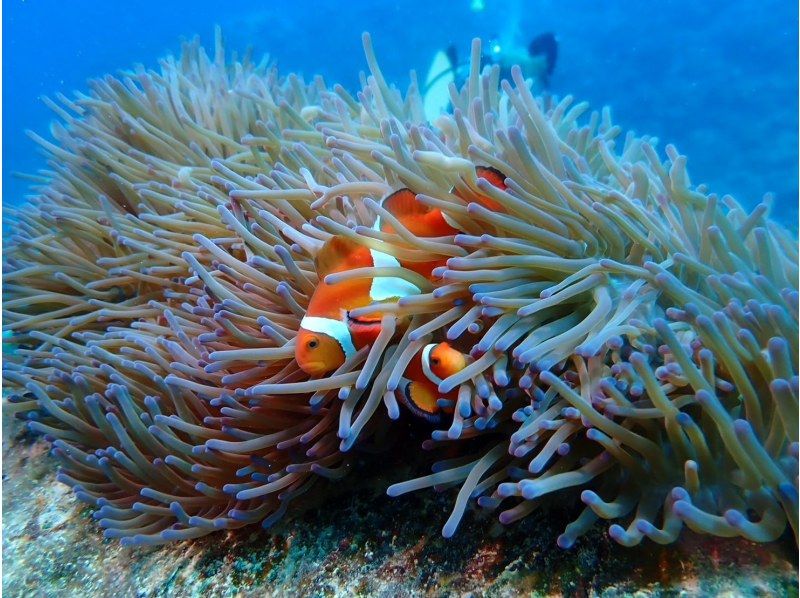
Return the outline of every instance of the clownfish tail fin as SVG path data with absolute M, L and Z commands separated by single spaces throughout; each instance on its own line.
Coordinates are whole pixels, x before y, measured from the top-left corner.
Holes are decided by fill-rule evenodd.
M 401 403 L 405 405 L 413 415 L 426 421 L 432 424 L 437 424 L 441 422 L 441 413 L 435 410 L 431 410 L 429 393 L 425 392 L 425 388 L 420 388 L 420 383 L 411 381 L 404 380 L 396 393 Z M 420 398 L 424 399 L 424 409 L 418 402 Z

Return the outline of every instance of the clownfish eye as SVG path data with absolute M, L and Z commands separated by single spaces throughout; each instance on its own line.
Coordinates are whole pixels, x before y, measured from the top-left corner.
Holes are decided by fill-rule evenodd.
M 431 358 L 430 363 L 434 366 L 439 365 L 440 361 L 439 358 L 433 357 L 435 358 Z
M 316 339 L 312 339 L 308 341 L 307 346 L 309 349 L 313 349 L 317 347 L 319 345 L 319 341 Z

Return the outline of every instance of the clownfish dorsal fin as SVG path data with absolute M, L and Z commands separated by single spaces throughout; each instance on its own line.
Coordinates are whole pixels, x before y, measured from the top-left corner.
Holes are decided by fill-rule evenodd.
M 316 269 L 320 280 L 329 274 L 357 267 L 372 265 L 368 249 L 346 237 L 337 235 L 332 237 L 323 244 L 315 258 Z M 359 264 L 359 258 L 362 254 L 369 260 Z
M 382 207 L 402 222 L 405 217 L 416 215 L 422 215 L 426 214 L 430 211 L 429 207 L 417 200 L 416 194 L 406 187 L 395 192 L 384 199 L 382 203 Z

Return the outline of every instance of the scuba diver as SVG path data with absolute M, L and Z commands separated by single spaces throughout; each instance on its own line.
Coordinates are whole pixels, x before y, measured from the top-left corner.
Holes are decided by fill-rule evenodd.
M 488 52 L 484 52 L 481 57 L 481 69 L 485 66 L 498 65 L 500 69 L 500 79 L 510 79 L 510 70 L 513 65 L 519 65 L 525 77 L 533 80 L 533 93 L 539 93 L 547 88 L 556 63 L 558 47 L 554 34 L 548 32 L 539 35 L 532 39 L 526 48 L 512 42 L 502 42 L 495 37 L 488 45 Z M 460 87 L 468 75 L 469 63 L 459 61 L 455 46 L 451 45 L 445 50 L 437 52 L 429 69 L 423 90 L 423 100 L 425 116 L 430 122 L 449 108 L 450 103 L 449 86 L 451 82 Z

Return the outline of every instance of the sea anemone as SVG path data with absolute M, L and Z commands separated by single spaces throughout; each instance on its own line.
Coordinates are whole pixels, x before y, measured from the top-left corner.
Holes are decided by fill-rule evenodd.
M 262 522 L 265 527 L 351 471 L 353 447 L 380 448 L 402 410 L 395 393 L 408 362 L 426 343 L 446 340 L 471 356 L 466 368 L 441 382 L 440 392 L 458 391 L 452 410 L 423 446 L 448 446 L 448 459 L 434 464 L 433 474 L 389 487 L 392 496 L 427 487 L 459 489 L 443 534 L 451 537 L 469 506 L 498 509 L 504 525 L 547 506 L 551 494 L 579 496 L 585 507 L 557 540 L 567 548 L 599 519 L 611 521 L 610 536 L 625 545 L 674 542 L 684 524 L 698 532 L 770 542 L 798 523 L 798 260 L 796 240 L 769 218 L 769 199 L 747 212 L 729 196 L 720 198 L 689 182 L 685 158 L 669 145 L 663 162 L 652 138 L 621 134 L 606 110 L 588 115 L 586 103 L 534 97 L 518 68 L 502 83 L 496 67 L 479 68 L 480 43 L 473 42 L 470 75 L 461 90 L 451 86 L 452 111 L 428 124 L 415 78 L 406 96 L 386 84 L 367 35 L 363 36 L 369 70 L 356 97 L 315 77 L 311 84 L 246 57 L 227 60 L 219 37 L 212 58 L 194 41 L 154 71 L 142 69 L 92 82 L 91 93 L 48 103 L 60 118 L 50 141 L 34 136 L 50 159 L 29 204 L 13 213 L 4 256 L 4 326 L 15 348 L 4 360 L 3 377 L 12 393 L 4 406 L 50 440 L 61 469 L 58 478 L 90 504 L 106 535 L 128 544 L 157 544 Z M 380 337 L 327 376 L 309 378 L 294 360 L 294 337 L 319 279 L 313 257 L 333 234 L 412 263 L 443 260 L 429 281 L 407 268 L 360 268 L 335 277 L 403 277 L 420 287 L 420 294 L 361 308 L 359 314 L 384 313 Z M 381 206 L 382 197 L 408 187 L 422 205 L 442 210 L 462 233 L 438 239 L 414 235 Z M 475 175 L 477 166 L 494 168 L 506 177 L 502 189 Z M 377 216 L 393 224 L 392 234 L 373 228 Z M 478 197 L 489 197 L 499 209 L 488 210 Z

